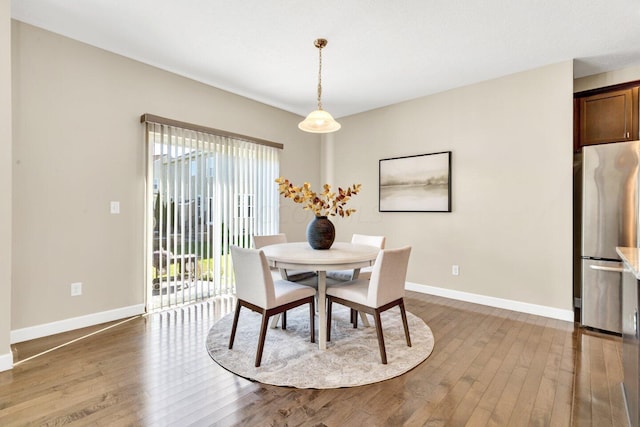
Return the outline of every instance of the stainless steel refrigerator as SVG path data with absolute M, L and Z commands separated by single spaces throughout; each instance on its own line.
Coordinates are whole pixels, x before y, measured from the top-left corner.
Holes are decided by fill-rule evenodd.
M 623 266 L 616 252 L 616 247 L 638 247 L 638 170 L 640 154 L 640 141 L 583 146 L 582 165 L 582 212 L 581 249 L 582 267 L 581 300 L 581 324 L 585 326 L 621 334 L 621 290 Z

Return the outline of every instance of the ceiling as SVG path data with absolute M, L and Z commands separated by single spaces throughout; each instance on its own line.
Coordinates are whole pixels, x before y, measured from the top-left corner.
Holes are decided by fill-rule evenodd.
M 319 36 L 329 40 L 323 52 L 323 107 L 337 118 L 525 70 L 573 59 L 575 78 L 640 64 L 640 0 L 319 0 L 315 2 L 296 0 L 11 0 L 13 18 L 89 44 L 303 116 L 316 108 L 316 90 L 318 74 L 318 51 L 312 43 Z

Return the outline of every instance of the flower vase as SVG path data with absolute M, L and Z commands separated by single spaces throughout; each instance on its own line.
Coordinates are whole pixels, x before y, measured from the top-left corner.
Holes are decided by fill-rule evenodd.
M 314 249 L 329 249 L 333 243 L 335 238 L 335 229 L 333 223 L 325 216 L 317 216 L 307 225 L 307 239 L 310 246 Z

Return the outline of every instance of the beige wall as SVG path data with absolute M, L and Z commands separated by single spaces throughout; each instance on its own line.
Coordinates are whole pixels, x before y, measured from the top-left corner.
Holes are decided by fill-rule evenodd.
M 298 131 L 297 126 L 300 117 L 36 28 L 13 21 L 13 61 L 14 119 L 13 156 L 14 166 L 13 281 L 11 329 L 15 330 L 114 309 L 143 304 L 143 225 L 144 176 L 143 127 L 139 122 L 140 114 L 149 113 L 283 143 L 281 173 L 297 180 L 319 180 L 321 166 L 315 161 L 320 153 L 319 137 Z M 70 297 L 71 282 L 82 282 L 84 294 L 79 297 Z M 109 214 L 109 202 L 118 200 L 121 204 L 121 215 Z M 0 305 L 10 291 L 1 288 Z M 0 228 L 8 213 L 0 211 Z M 0 268 L 3 286 L 7 269 Z M 282 231 L 289 232 L 285 223 Z
M 9 338 L 11 325 L 11 235 L 12 187 L 11 178 L 12 163 L 11 159 L 12 123 L 11 100 L 11 37 L 10 0 L 0 0 L 0 192 L 3 196 L 3 201 L 0 205 L 0 371 L 10 368 L 12 361 Z
M 408 244 L 413 247 L 407 280 L 411 282 L 463 292 L 572 311 L 572 63 L 564 62 L 415 100 L 342 119 L 342 130 L 336 135 L 333 149 L 335 153 L 334 177 L 337 183 L 344 185 L 361 181 L 364 190 L 353 201 L 359 211 L 354 218 L 336 220 L 339 236 L 345 240 L 354 232 L 386 235 L 388 248 Z M 451 150 L 453 162 L 453 213 L 381 213 L 377 212 L 378 194 L 378 160 L 384 158 Z M 460 276 L 451 276 L 452 264 L 460 265 Z
M 602 73 L 577 79 L 574 82 L 574 92 L 579 92 L 613 85 L 638 80 L 640 80 L 640 66 L 636 66 L 604 73 Z

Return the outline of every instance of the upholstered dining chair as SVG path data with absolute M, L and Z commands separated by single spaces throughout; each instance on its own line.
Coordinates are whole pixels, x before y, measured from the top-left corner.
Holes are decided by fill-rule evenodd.
M 256 367 L 260 367 L 264 346 L 269 318 L 276 314 L 282 314 L 282 329 L 286 329 L 286 311 L 301 305 L 309 304 L 310 314 L 310 342 L 315 343 L 315 325 L 314 321 L 315 313 L 314 301 L 315 289 L 307 286 L 284 280 L 273 280 L 265 255 L 261 250 L 244 248 L 232 245 L 231 250 L 235 279 L 237 301 L 229 344 L 229 349 L 232 349 L 237 328 L 241 308 L 245 307 L 262 314 L 262 319 L 255 362 Z
M 271 268 L 275 280 L 279 278 L 295 282 L 303 280 L 315 276 L 316 273 L 311 271 L 295 270 L 284 270 L 280 271 L 276 268 Z M 270 245 L 283 243 L 287 243 L 287 239 L 286 234 L 282 233 L 271 235 L 253 235 L 254 246 L 257 250 L 265 246 Z M 283 272 L 285 276 L 281 276 Z
M 384 249 L 386 240 L 385 236 L 368 235 L 358 234 L 353 234 L 352 236 L 351 243 L 367 245 L 377 247 L 380 249 Z M 355 270 L 336 270 L 327 272 L 327 277 L 334 280 L 346 282 L 347 281 L 354 280 Z M 358 275 L 357 279 L 369 279 L 373 268 L 372 266 L 361 268 Z M 369 322 L 365 313 L 361 312 L 359 313 L 365 326 L 369 326 Z M 355 310 L 352 310 L 352 322 L 356 322 L 358 314 Z
M 411 348 L 411 343 L 404 302 L 406 274 L 411 247 L 407 246 L 399 249 L 382 249 L 376 259 L 370 279 L 358 279 L 344 283 L 329 286 L 326 291 L 327 297 L 327 343 L 330 339 L 332 308 L 332 303 L 338 303 L 357 311 L 372 314 L 374 318 L 382 364 L 387 364 L 386 352 L 381 322 L 380 313 L 399 305 L 407 345 Z M 352 316 L 353 326 L 357 328 L 357 317 Z
M 384 249 L 386 239 L 385 236 L 380 236 L 357 234 L 352 235 L 351 243 L 367 245 L 377 247 L 380 249 Z M 354 270 L 336 270 L 336 271 L 327 271 L 327 277 L 337 280 L 346 281 L 353 280 Z M 370 278 L 373 267 L 365 267 L 360 270 L 358 277 L 360 279 L 368 279 Z

